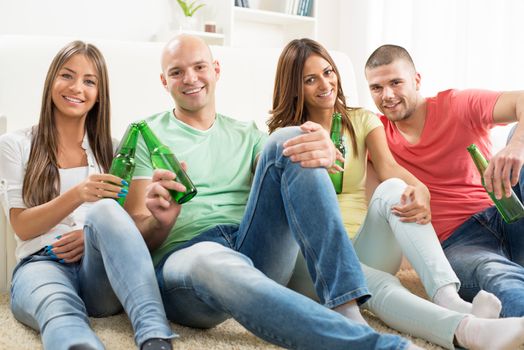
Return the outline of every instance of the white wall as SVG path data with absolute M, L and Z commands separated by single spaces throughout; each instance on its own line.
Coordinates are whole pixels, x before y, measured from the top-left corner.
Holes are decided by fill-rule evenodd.
M 159 28 L 165 21 L 165 1 L 155 0 L 150 1 L 138 0 L 47 0 L 0 0 L 0 34 L 29 34 L 54 35 L 82 37 L 102 37 L 114 39 L 135 40 L 150 40 L 153 35 L 158 32 Z
M 157 34 L 162 32 L 178 14 L 178 7 L 173 5 L 167 0 L 88 0 L 0 0 L 0 34 L 24 34 L 55 35 L 85 38 L 104 38 L 145 41 L 150 40 Z M 344 0 L 315 0 L 319 2 L 317 7 L 318 25 L 318 39 L 327 47 L 331 49 L 339 49 L 339 9 Z M 218 0 L 203 0 L 207 5 L 198 12 L 207 19 L 217 15 L 220 10 L 215 4 Z
M 348 54 L 355 65 L 359 95 L 365 107 L 374 108 L 368 92 L 363 72 L 365 61 L 374 49 L 385 43 L 397 44 L 405 47 L 413 57 L 418 70 L 422 76 L 422 95 L 432 95 L 437 92 L 449 88 L 484 88 L 496 90 L 516 90 L 524 88 L 524 68 L 521 64 L 524 60 L 524 31 L 521 27 L 524 1 L 516 0 L 505 0 L 499 1 L 479 0 L 340 0 L 340 49 Z
M 317 0 L 318 39 L 326 48 L 343 51 L 349 55 L 355 66 L 358 93 L 362 106 L 374 109 L 363 73 L 365 60 L 374 48 L 384 43 L 395 43 L 405 46 L 412 54 L 423 79 L 423 93 L 428 94 L 450 87 L 478 87 L 508 90 L 521 88 L 524 80 L 524 68 L 520 65 L 524 60 L 524 32 L 521 28 L 521 16 L 524 11 L 524 1 L 520 0 L 438 0 Z M 156 34 L 163 31 L 175 14 L 169 0 L 89 0 L 0 0 L 0 34 L 66 35 L 81 38 L 107 38 L 129 40 L 151 40 Z M 201 0 L 207 4 L 202 10 L 202 14 L 208 18 L 220 14 L 219 0 Z M 259 39 L 265 38 L 268 34 L 260 33 Z
M 317 7 L 317 16 L 318 20 L 317 25 L 317 40 L 327 48 L 333 50 L 340 50 L 340 37 L 344 35 L 340 28 L 340 20 L 341 16 L 339 15 L 341 7 L 345 0 L 314 0 L 318 2 Z

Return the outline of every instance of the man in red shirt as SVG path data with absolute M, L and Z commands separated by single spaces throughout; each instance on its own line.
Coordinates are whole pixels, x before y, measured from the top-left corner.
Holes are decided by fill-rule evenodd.
M 447 257 L 462 283 L 461 296 L 469 301 L 481 289 L 495 294 L 502 302 L 502 316 L 524 316 L 524 219 L 511 224 L 505 223 L 482 186 L 480 176 L 466 149 L 471 144 L 475 143 L 491 162 L 483 177 L 489 192 L 493 190 L 496 198 L 501 198 L 505 193 L 509 194 L 512 186 L 519 197 L 524 190 L 524 183 L 518 184 L 524 162 L 524 92 L 497 92 L 481 90 L 448 90 L 438 93 L 436 97 L 424 98 L 419 91 L 421 79 L 408 52 L 404 48 L 393 45 L 384 45 L 375 50 L 367 61 L 365 71 L 371 94 L 377 107 L 380 111 L 390 149 L 398 162 L 428 186 L 431 194 L 432 223 L 442 244 Z M 515 133 L 505 148 L 492 157 L 489 131 L 494 125 L 518 121 Z

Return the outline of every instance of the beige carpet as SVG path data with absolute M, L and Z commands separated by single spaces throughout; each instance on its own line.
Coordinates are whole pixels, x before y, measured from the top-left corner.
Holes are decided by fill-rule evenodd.
M 172 324 L 172 328 L 181 336 L 174 343 L 174 348 L 182 350 L 241 350 L 264 349 L 276 349 L 279 348 L 259 339 L 233 320 L 230 320 L 213 329 L 205 331 L 191 329 Z M 16 321 L 9 310 L 9 297 L 5 294 L 0 294 L 0 349 L 32 350 L 42 348 L 38 333 Z M 126 350 L 135 348 L 130 324 L 125 314 L 102 319 L 92 319 L 92 326 L 108 350 Z M 398 275 L 405 286 L 421 296 L 425 296 L 421 285 L 414 270 L 401 270 Z M 381 332 L 400 334 L 386 326 L 371 314 L 365 311 L 365 316 L 372 327 Z M 443 349 L 420 339 L 406 336 L 418 345 L 428 349 Z

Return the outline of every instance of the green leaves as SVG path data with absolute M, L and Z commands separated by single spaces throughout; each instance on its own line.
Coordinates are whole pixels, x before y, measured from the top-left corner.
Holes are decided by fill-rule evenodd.
M 194 1 L 189 4 L 187 1 L 183 0 L 177 0 L 177 1 L 183 12 L 186 17 L 192 17 L 195 12 L 202 7 L 206 5 L 204 4 L 197 4 L 197 0 Z

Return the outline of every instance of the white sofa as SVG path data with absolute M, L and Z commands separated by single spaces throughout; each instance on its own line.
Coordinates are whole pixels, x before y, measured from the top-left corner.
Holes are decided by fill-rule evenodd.
M 89 41 L 98 46 L 105 56 L 108 65 L 112 107 L 112 132 L 115 137 L 120 138 L 128 123 L 160 111 L 172 108 L 173 104 L 170 97 L 160 84 L 160 55 L 163 44 L 146 42 L 126 42 L 94 39 Z M 4 119 L 0 118 L 0 133 L 27 127 L 37 123 L 40 107 L 42 90 L 45 77 L 50 62 L 59 49 L 74 38 L 55 37 L 9 36 L 0 36 L 0 115 L 7 116 L 7 128 Z M 214 46 L 212 50 L 222 69 L 220 80 L 217 87 L 217 111 L 241 120 L 255 120 L 260 129 L 265 130 L 265 122 L 271 105 L 274 75 L 280 49 L 248 49 Z M 13 234 L 5 215 L 5 210 L 0 209 L 0 291 L 6 291 L 9 287 L 12 270 L 15 264 Z M 357 100 L 353 67 L 347 55 L 333 51 L 334 58 L 342 74 L 344 86 L 350 104 L 357 105 Z

